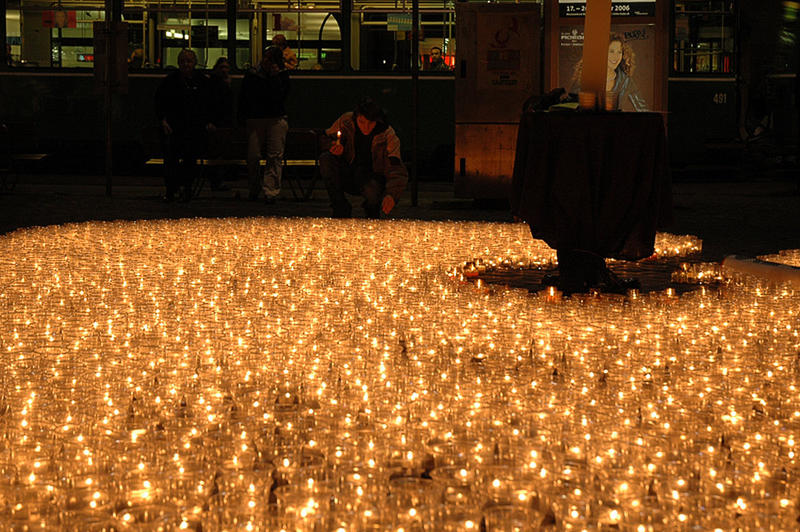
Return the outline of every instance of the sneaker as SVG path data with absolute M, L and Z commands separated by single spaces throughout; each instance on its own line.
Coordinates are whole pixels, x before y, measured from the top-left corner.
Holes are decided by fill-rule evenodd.
M 608 268 L 605 268 L 601 273 L 599 282 L 596 284 L 596 288 L 601 292 L 608 293 L 625 294 L 630 290 L 641 290 L 641 284 L 638 279 L 630 278 L 623 278 L 618 276 Z
M 553 287 L 557 287 L 559 282 L 559 277 L 557 273 L 549 273 L 544 275 L 541 282 L 541 286 L 544 288 Z
M 362 204 L 365 213 L 365 217 L 369 219 L 380 219 L 381 215 L 381 205 L 370 205 L 365 202 Z

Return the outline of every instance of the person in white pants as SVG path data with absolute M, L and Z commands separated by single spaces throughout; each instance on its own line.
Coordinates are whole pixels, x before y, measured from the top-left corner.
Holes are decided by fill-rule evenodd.
M 288 126 L 285 104 L 289 89 L 289 71 L 284 68 L 283 55 L 279 47 L 271 46 L 264 50 L 264 55 L 258 68 L 247 72 L 243 81 L 239 102 L 239 118 L 245 122 L 248 139 L 248 152 L 247 159 L 249 190 L 249 199 L 256 200 L 262 192 L 266 203 L 273 203 L 280 193 L 281 183 L 282 162 Z M 262 176 L 259 166 L 263 147 L 266 166 Z

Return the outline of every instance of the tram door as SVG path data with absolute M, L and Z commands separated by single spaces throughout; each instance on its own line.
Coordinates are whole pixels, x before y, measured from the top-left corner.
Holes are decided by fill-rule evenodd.
M 528 97 L 541 93 L 540 80 L 540 6 L 536 4 L 517 5 L 460 3 L 456 3 L 457 41 L 455 73 L 455 193 L 457 197 L 488 199 L 508 198 L 513 168 L 518 124 L 523 104 Z
M 672 25 L 672 59 L 668 86 L 669 102 L 669 126 L 671 161 L 678 166 L 696 163 L 713 163 L 715 158 L 726 161 L 730 156 L 724 150 L 738 135 L 737 113 L 738 102 L 736 52 L 736 36 L 735 2 L 716 0 L 673 0 Z

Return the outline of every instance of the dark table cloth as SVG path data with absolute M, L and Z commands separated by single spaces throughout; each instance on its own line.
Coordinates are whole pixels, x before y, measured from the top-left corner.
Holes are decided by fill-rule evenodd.
M 551 248 L 584 250 L 606 257 L 636 260 L 653 255 L 656 229 L 671 221 L 671 184 L 662 116 L 657 113 L 591 113 L 565 112 L 525 113 L 520 121 L 512 185 L 512 213 L 530 225 L 533 237 L 544 240 Z

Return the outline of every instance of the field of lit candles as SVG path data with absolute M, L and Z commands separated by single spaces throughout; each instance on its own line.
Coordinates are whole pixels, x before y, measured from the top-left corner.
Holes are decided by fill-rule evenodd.
M 571 296 L 511 288 L 479 280 L 482 269 L 532 270 L 553 267 L 556 252 L 533 238 L 525 224 L 257 218 L 85 223 L 18 230 L 0 239 L 0 530 L 211 530 L 363 531 L 576 530 L 667 531 L 686 530 L 797 530 L 800 508 L 800 290 L 723 272 L 716 265 L 690 264 L 674 276 L 689 289 Z M 703 245 L 696 237 L 658 234 L 656 261 L 689 256 Z M 797 249 L 770 259 L 800 266 Z

